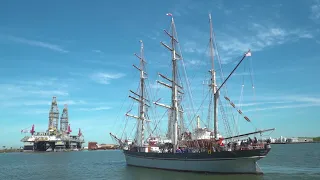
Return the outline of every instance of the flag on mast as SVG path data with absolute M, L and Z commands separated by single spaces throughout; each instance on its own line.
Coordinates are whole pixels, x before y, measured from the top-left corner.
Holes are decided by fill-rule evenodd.
M 247 52 L 245 56 L 251 56 L 251 51 L 250 51 L 248 52 Z
M 172 14 L 170 13 L 165 14 L 168 16 L 171 16 L 172 18 Z

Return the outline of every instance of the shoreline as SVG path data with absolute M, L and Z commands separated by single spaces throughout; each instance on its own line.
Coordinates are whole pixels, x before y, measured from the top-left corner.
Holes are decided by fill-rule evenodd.
M 269 143 L 272 144 L 302 144 L 315 143 L 320 143 L 320 141 L 315 141 L 313 142 L 291 142 L 277 143 Z
M 0 153 L 10 153 L 19 152 L 23 152 L 23 150 L 19 149 L 2 149 L 1 148 Z

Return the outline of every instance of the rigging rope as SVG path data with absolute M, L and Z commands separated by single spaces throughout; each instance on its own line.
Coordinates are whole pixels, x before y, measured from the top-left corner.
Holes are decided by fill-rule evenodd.
M 150 121 L 151 119 L 151 124 L 155 125 L 155 120 L 157 113 L 153 107 L 152 109 L 152 104 L 154 103 L 149 103 L 150 107 L 149 109 L 148 107 L 148 110 L 151 109 L 151 113 L 152 115 L 151 117 L 148 113 L 147 115 L 149 118 Z M 150 92 L 148 91 L 146 91 L 147 96 L 149 100 L 149 102 L 153 102 L 155 98 L 158 91 L 157 90 L 156 88 L 156 92 L 157 93 L 153 94 L 154 93 L 150 90 Z M 149 89 L 151 89 L 150 82 L 148 79 L 146 82 L 146 85 L 148 88 Z M 146 122 L 148 123 L 148 127 L 150 132 L 148 133 L 152 132 L 150 122 Z M 150 133 L 149 135 L 151 135 Z
M 256 103 L 256 95 L 254 82 L 253 75 L 253 70 L 252 61 L 252 57 L 251 55 L 250 62 L 250 66 L 249 70 L 250 72 L 251 82 L 253 94 L 253 102 Z M 254 128 L 258 129 L 253 122 L 252 121 L 252 126 L 253 124 Z
M 134 130 L 136 127 L 137 123 L 135 123 L 132 130 L 130 134 L 130 138 L 131 137 L 133 132 L 134 132 Z M 137 141 L 136 137 L 134 140 Z M 129 119 L 129 117 L 126 118 Z
M 219 102 L 220 106 L 219 107 L 221 114 L 222 119 L 226 129 L 226 132 L 229 137 L 233 136 L 232 133 L 231 129 L 228 122 L 227 117 L 224 111 L 224 106 L 223 108 L 221 100 L 219 97 Z
M 244 63 L 244 68 L 242 78 L 241 90 L 240 94 L 239 103 L 238 101 L 239 106 L 239 110 L 241 110 L 242 106 L 243 97 L 244 85 L 245 87 L 244 83 L 244 79 L 246 71 L 246 63 Z M 239 136 L 240 132 L 240 126 L 239 122 L 240 118 L 240 114 L 237 114 L 237 122 L 236 124 L 237 128 L 236 126 L 237 130 L 237 133 Z
M 192 116 L 193 116 L 189 110 L 188 112 L 189 124 L 192 120 Z M 195 72 L 192 77 L 188 79 L 191 80 L 193 80 L 195 78 L 196 74 Z M 194 124 L 190 124 L 193 126 L 191 127 L 192 129 L 196 127 L 195 126 Z M 201 114 L 202 114 L 201 117 L 203 117 L 203 110 L 205 109 L 202 109 Z M 202 93 L 204 99 L 204 87 L 203 89 L 203 95 Z M 202 60 L 205 56 L 205 54 L 202 55 L 204 56 L 201 58 Z M 189 82 L 189 88 L 191 86 L 190 81 Z M 208 42 L 207 48 L 208 50 L 209 44 Z M 193 112 L 194 112 L 194 108 L 192 107 L 190 108 L 193 108 Z M 185 64 L 184 67 L 185 69 Z M 207 73 L 206 74 L 207 76 Z
M 218 47 L 216 41 L 215 34 L 214 30 L 212 30 L 213 34 L 213 40 L 217 56 L 218 61 L 219 63 L 218 62 L 220 69 L 221 76 L 220 74 L 220 76 L 221 82 L 225 82 L 223 81 L 225 80 L 222 66 L 222 62 L 220 57 Z M 235 122 L 235 118 L 233 113 L 234 113 L 231 108 L 230 106 L 229 109 L 227 105 L 228 114 L 230 114 L 233 121 L 234 126 L 236 124 Z M 222 89 L 224 89 L 224 92 L 225 96 L 228 96 L 228 92 L 227 85 L 226 83 Z M 227 116 L 225 114 L 221 115 L 227 119 Z M 223 107 L 223 103 L 221 101 L 220 105 Z M 223 111 L 225 110 L 221 111 L 221 113 L 226 113 Z M 228 126 L 228 127 L 225 126 L 226 129 L 228 129 L 229 125 Z
M 128 118 L 126 118 L 125 125 L 125 126 L 122 133 L 120 137 L 121 140 L 126 130 L 126 127 L 128 122 Z M 134 78 L 132 79 L 136 79 L 137 74 L 135 72 L 133 76 L 130 76 Z M 123 104 L 124 105 L 126 101 L 129 94 L 129 92 L 127 96 L 126 96 L 124 101 Z M 130 112 L 133 106 L 134 102 L 130 105 L 129 104 L 130 108 L 129 107 L 130 110 Z M 123 114 L 119 114 L 117 119 L 119 119 L 120 115 L 122 116 Z M 121 113 L 121 109 L 120 112 Z
M 138 126 L 137 131 L 138 134 L 138 132 L 140 128 L 139 129 L 140 121 L 139 119 L 138 119 L 135 124 L 139 125 Z M 135 101 L 131 101 L 133 102 L 131 103 L 129 112 L 132 110 L 133 106 L 135 103 Z M 138 87 L 136 91 L 137 93 L 140 89 L 140 84 L 139 82 Z M 127 125 L 129 117 L 127 117 L 126 120 L 126 125 Z M 135 125 L 131 133 L 130 134 L 131 137 L 133 131 L 135 127 Z M 124 129 L 124 130 L 121 136 L 121 139 L 124 133 L 125 129 L 124 127 Z M 140 108 L 139 106 L 138 108 Z
M 207 129 L 210 129 L 210 125 L 209 127 L 210 123 L 210 122 L 212 114 L 212 108 L 213 104 L 212 106 L 213 100 L 213 95 L 214 94 L 210 93 L 210 98 L 208 99 L 210 99 L 209 104 L 208 108 L 209 106 L 207 117 L 207 123 L 209 124 L 205 125 L 209 128 Z
M 243 95 L 244 88 L 244 84 L 242 84 L 241 87 L 241 91 L 239 101 L 238 105 L 239 103 L 239 109 L 243 108 L 242 107 Z M 237 124 L 236 122 L 237 128 L 237 132 L 239 135 L 240 131 L 240 125 L 239 124 L 240 114 L 238 114 L 237 117 Z
M 183 70 L 185 76 L 186 84 L 188 90 L 187 93 L 189 96 L 191 108 L 193 115 L 194 113 L 194 106 L 192 92 L 190 87 L 190 83 L 188 79 L 188 77 L 185 66 L 184 61 L 184 59 L 182 53 L 181 48 L 179 45 L 178 48 L 180 53 L 181 59 Z M 178 35 L 176 31 L 176 29 L 174 26 L 175 32 L 174 32 L 176 35 L 176 39 L 179 43 L 178 36 Z M 175 26 L 174 23 L 173 25 Z
M 158 105 L 154 104 L 153 103 L 155 115 L 154 122 L 154 127 L 152 131 L 151 132 L 152 135 L 154 133 L 160 135 L 161 133 L 161 129 L 159 128 L 158 130 L 157 127 L 160 123 L 160 122 L 164 116 L 167 111 L 166 109 L 165 113 L 162 116 L 162 117 L 158 119 L 158 115 L 157 106 Z M 158 98 L 158 92 L 159 94 L 160 88 L 161 87 L 156 81 L 155 83 L 156 88 L 155 98 L 154 96 L 154 101 L 158 101 L 156 99 L 157 96 Z M 158 131 L 158 132 L 156 131 L 157 129 Z
M 203 100 L 202 101 L 200 106 L 197 110 L 193 117 L 190 121 L 187 127 L 189 127 L 193 122 L 194 119 L 195 121 L 195 117 L 196 119 L 198 113 L 201 108 L 201 107 L 205 101 L 205 100 L 209 94 L 212 94 L 211 91 L 212 88 L 210 87 L 207 94 Z M 201 119 L 200 120 L 201 122 L 205 124 Z

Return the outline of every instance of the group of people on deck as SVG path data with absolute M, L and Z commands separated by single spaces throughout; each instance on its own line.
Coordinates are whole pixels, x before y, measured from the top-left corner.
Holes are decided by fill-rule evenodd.
M 250 149 L 254 149 L 258 147 L 256 147 L 259 143 L 258 139 L 255 136 L 252 140 L 250 137 L 246 140 L 244 140 L 236 142 L 230 142 L 226 144 L 223 143 L 223 139 L 216 141 L 219 142 L 215 144 L 210 148 L 212 152 L 228 151 L 243 150 Z M 183 147 L 180 147 L 176 149 L 176 153 L 184 153 L 193 152 L 192 149 Z M 207 151 L 207 148 L 201 148 L 200 147 L 199 152 L 203 152 Z
M 193 151 L 191 150 L 192 149 L 179 147 L 176 149 L 176 153 L 190 153 Z
M 198 145 L 191 144 L 180 145 L 175 151 L 175 153 L 188 153 L 207 152 L 207 151 L 211 153 L 215 152 L 228 151 L 235 151 L 244 150 L 257 149 L 266 148 L 270 144 L 270 140 L 265 143 L 259 142 L 257 138 L 255 136 L 253 139 L 249 137 L 248 139 L 234 142 L 229 142 L 226 144 L 224 144 L 224 140 L 223 138 L 219 138 L 216 142 L 208 141 L 201 144 L 201 142 L 197 141 L 196 141 Z M 165 146 L 160 147 L 159 152 L 164 153 L 174 153 L 173 149 L 173 145 L 170 143 L 166 143 Z M 132 143 L 129 147 L 130 152 L 131 151 L 135 151 L 139 152 L 139 148 L 134 145 L 136 144 Z

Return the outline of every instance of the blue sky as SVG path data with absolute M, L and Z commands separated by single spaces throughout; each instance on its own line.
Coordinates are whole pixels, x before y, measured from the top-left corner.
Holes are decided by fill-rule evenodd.
M 253 57 L 247 58 L 228 83 L 229 98 L 237 104 L 240 95 L 243 78 L 245 84 L 243 94 L 242 109 L 255 125 L 247 123 L 243 118 L 239 118 L 240 132 L 254 131 L 254 127 L 278 129 L 271 136 L 319 136 L 319 117 L 317 113 L 320 107 L 320 86 L 316 78 L 320 76 L 318 68 L 320 61 L 320 1 L 272 1 L 265 2 L 249 0 L 240 2 L 236 1 L 165 1 L 97 1 L 93 2 L 67 1 L 17 1 L 11 0 L 1 2 L 0 13 L 0 137 L 0 143 L 9 146 L 18 146 L 22 144 L 18 141 L 24 136 L 19 131 L 34 124 L 37 131 L 44 131 L 48 124 L 48 113 L 52 96 L 56 96 L 61 113 L 64 104 L 68 103 L 70 123 L 74 133 L 81 127 L 86 141 L 112 142 L 108 134 L 110 131 L 119 132 L 124 122 L 124 115 L 131 103 L 127 98 L 128 90 L 137 88 L 138 72 L 131 66 L 138 63 L 138 59 L 132 54 L 140 50 L 139 39 L 144 41 L 146 58 L 148 62 L 149 82 L 154 95 L 158 92 L 156 99 L 168 97 L 168 90 L 163 88 L 158 89 L 154 82 L 158 79 L 157 71 L 170 76 L 170 60 L 168 52 L 160 45 L 159 41 L 169 42 L 162 30 L 169 28 L 170 18 L 164 14 L 169 12 L 174 15 L 180 44 L 191 86 L 196 110 L 200 105 L 203 97 L 203 81 L 207 79 L 210 63 L 207 51 L 209 34 L 208 13 L 212 13 L 213 24 L 224 73 L 229 73 L 244 52 L 251 48 Z M 252 67 L 254 73 L 255 99 L 252 92 L 251 77 L 247 67 Z M 219 122 L 219 129 L 224 130 L 223 122 Z M 134 124 L 135 120 L 131 119 L 128 124 Z M 203 119 L 207 119 L 204 112 Z

